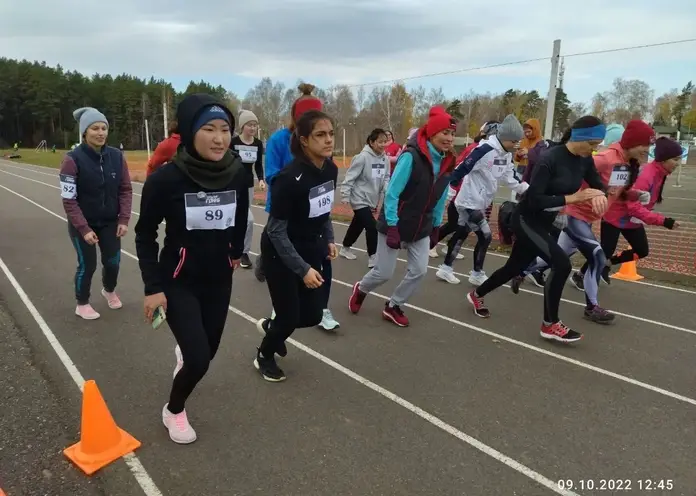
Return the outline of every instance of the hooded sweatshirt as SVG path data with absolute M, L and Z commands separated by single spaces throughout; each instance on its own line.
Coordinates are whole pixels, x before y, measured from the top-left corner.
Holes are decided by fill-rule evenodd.
M 658 162 L 650 162 L 643 167 L 633 187 L 634 190 L 650 192 L 650 201 L 644 205 L 636 200 L 618 200 L 613 203 L 603 217 L 604 221 L 616 227 L 623 229 L 634 229 L 640 227 L 644 224 L 659 226 L 663 226 L 665 222 L 665 216 L 653 211 L 668 173 L 662 164 Z
M 520 180 L 515 172 L 512 160 L 512 154 L 504 149 L 496 135 L 482 141 L 479 144 L 462 163 L 458 165 L 451 178 L 454 182 L 458 181 L 463 177 L 462 186 L 455 200 L 457 208 L 464 209 L 485 210 L 493 201 L 500 181 L 519 194 L 524 193 L 529 186 Z
M 266 144 L 265 169 L 265 182 L 268 184 L 265 211 L 270 213 L 271 209 L 271 189 L 270 187 L 274 177 L 286 166 L 294 159 L 290 149 L 290 143 L 292 132 L 286 128 L 278 130 L 270 136 Z
M 365 145 L 363 149 L 358 155 L 354 156 L 348 169 L 341 187 L 341 193 L 343 200 L 349 203 L 354 210 L 365 208 L 376 209 L 381 196 L 384 192 L 389 181 L 390 171 L 389 157 L 385 153 L 378 155 L 369 145 Z
M 177 133 L 172 133 L 170 136 L 159 143 L 147 165 L 147 177 L 162 165 L 171 161 L 174 156 L 181 141 L 180 135 Z
M 176 280 L 196 284 L 229 284 L 232 276 L 232 260 L 241 258 L 247 226 L 249 198 L 245 171 L 240 158 L 233 150 L 227 149 L 227 155 L 219 162 L 207 162 L 197 157 L 193 148 L 193 125 L 204 110 L 212 105 L 218 105 L 228 113 L 233 128 L 234 116 L 210 95 L 190 95 L 179 104 L 177 112 L 182 144 L 174 162 L 166 164 L 149 176 L 143 187 L 140 217 L 135 229 L 135 243 L 146 296 L 162 292 L 165 286 Z M 216 187 L 204 187 L 198 182 L 213 183 L 214 179 L 196 171 L 207 167 L 211 171 L 222 171 L 218 178 L 223 178 L 227 184 Z M 162 220 L 166 221 L 165 236 L 161 253 L 157 241 L 157 231 Z
M 520 143 L 520 149 L 524 148 L 530 151 L 542 140 L 541 127 L 540 120 L 533 118 L 526 121 L 524 125 L 531 127 L 533 133 L 531 138 L 523 137 Z M 528 158 L 519 157 L 516 153 L 515 160 L 520 166 L 524 166 L 528 165 Z

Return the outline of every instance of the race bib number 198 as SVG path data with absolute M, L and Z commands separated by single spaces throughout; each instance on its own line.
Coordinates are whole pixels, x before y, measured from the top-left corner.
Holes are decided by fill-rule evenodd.
M 623 165 L 618 165 L 613 167 L 609 181 L 609 187 L 620 187 L 625 186 L 628 182 L 630 172 L 627 166 Z
M 312 188 L 311 187 L 309 194 L 309 206 L 310 204 L 309 218 L 314 218 L 331 212 L 334 200 L 334 183 L 333 180 Z
M 61 197 L 65 199 L 72 200 L 77 199 L 77 192 L 76 179 L 75 177 L 63 174 L 59 175 L 61 193 Z
M 189 230 L 223 230 L 235 225 L 236 206 L 236 191 L 223 191 L 225 192 L 206 193 L 202 192 L 196 193 L 185 193 L 186 228 Z

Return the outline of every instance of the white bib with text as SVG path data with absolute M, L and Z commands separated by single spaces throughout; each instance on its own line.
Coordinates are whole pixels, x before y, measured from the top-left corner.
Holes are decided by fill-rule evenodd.
M 624 186 L 628 183 L 630 172 L 628 166 L 622 165 L 618 165 L 613 167 L 609 181 L 609 187 L 620 187 Z
M 314 218 L 331 212 L 334 200 L 334 183 L 333 180 L 312 188 L 311 187 L 309 194 L 309 206 L 310 204 L 309 218 Z
M 76 179 L 75 177 L 63 174 L 59 175 L 61 193 L 61 197 L 65 199 L 72 200 L 77 199 L 77 192 Z
M 224 192 L 207 193 L 203 192 L 195 193 L 185 193 L 186 228 L 189 230 L 223 230 L 235 225 L 236 205 L 236 191 L 222 191 Z
M 239 154 L 241 158 L 243 163 L 253 163 L 257 162 L 258 150 L 256 146 L 246 145 L 235 145 L 235 149 Z
M 508 163 L 506 159 L 493 159 L 493 167 L 492 171 L 494 177 L 499 178 L 504 174 L 507 167 Z
M 386 171 L 386 165 L 383 163 L 373 163 L 371 167 L 373 181 L 380 181 L 384 178 Z

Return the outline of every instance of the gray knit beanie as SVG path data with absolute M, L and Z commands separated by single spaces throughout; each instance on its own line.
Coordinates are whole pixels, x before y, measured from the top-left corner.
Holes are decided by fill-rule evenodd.
M 76 110 L 73 113 L 74 118 L 79 124 L 79 128 L 80 136 L 84 136 L 86 129 L 90 127 L 93 124 L 99 122 L 104 122 L 108 128 L 108 121 L 102 113 L 96 109 L 91 107 L 84 107 Z
M 520 141 L 524 136 L 524 130 L 518 119 L 513 115 L 509 113 L 498 127 L 497 130 L 497 136 L 500 141 Z

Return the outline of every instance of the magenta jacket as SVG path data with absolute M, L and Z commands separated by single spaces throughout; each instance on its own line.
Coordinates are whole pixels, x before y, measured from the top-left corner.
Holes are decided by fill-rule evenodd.
M 635 229 L 645 224 L 659 226 L 664 225 L 665 217 L 659 213 L 652 211 L 659 197 L 660 192 L 668 174 L 666 169 L 658 162 L 650 162 L 644 166 L 632 189 L 650 193 L 650 200 L 645 206 L 638 201 L 631 201 L 617 200 L 611 203 L 603 218 L 604 221 L 616 227 L 621 228 Z

